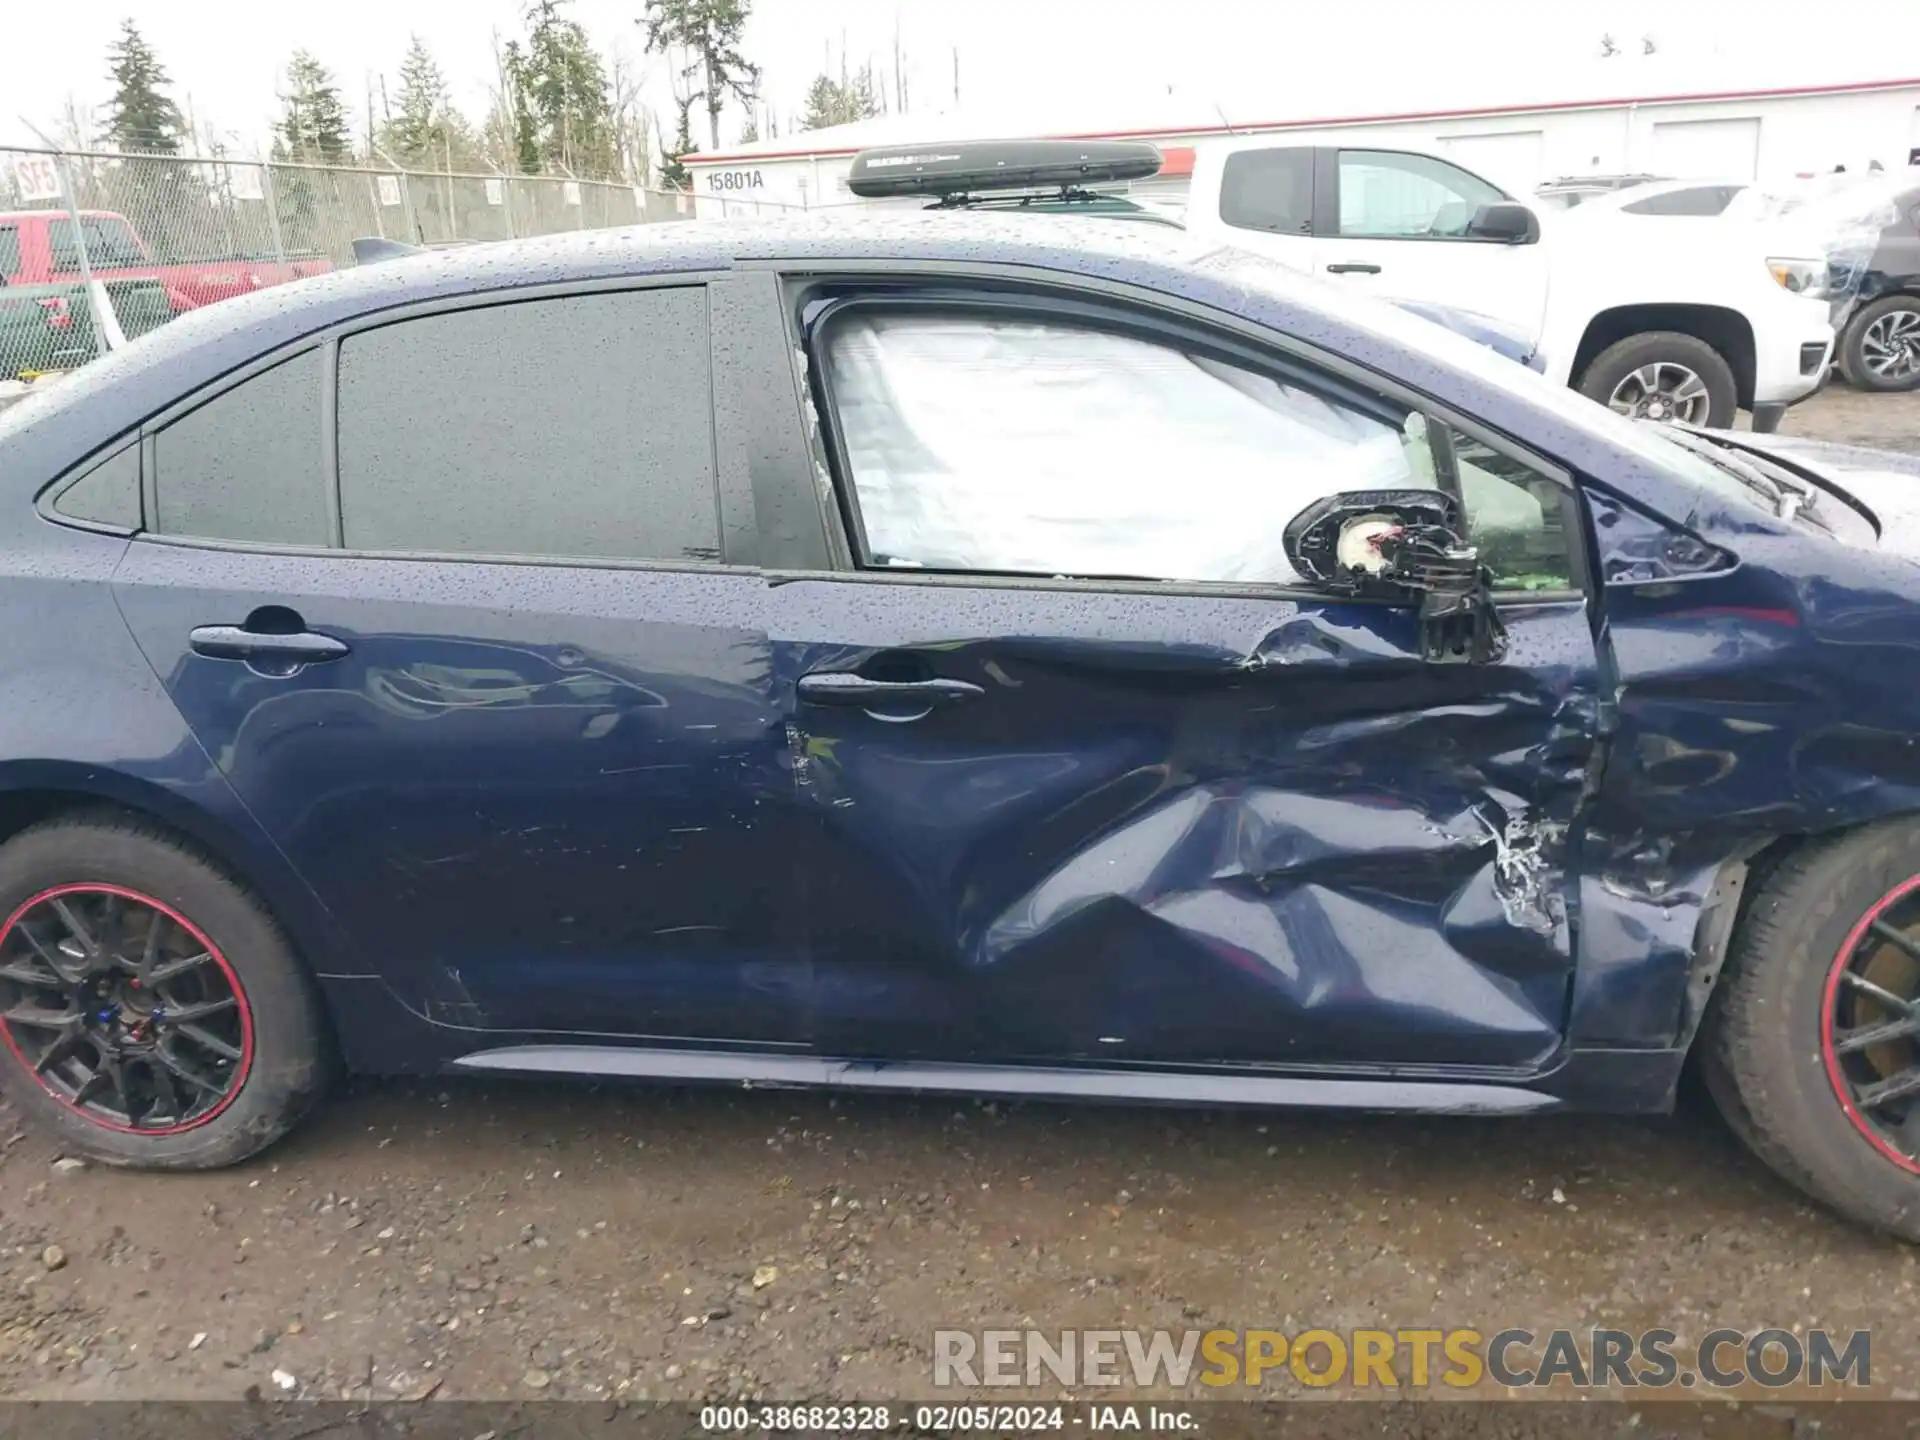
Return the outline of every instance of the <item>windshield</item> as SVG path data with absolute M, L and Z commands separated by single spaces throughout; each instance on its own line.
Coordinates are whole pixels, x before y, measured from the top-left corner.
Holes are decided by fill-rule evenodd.
M 1609 441 L 1672 473 L 1678 474 L 1718 496 L 1774 514 L 1776 508 L 1770 498 L 1756 491 L 1744 478 L 1667 437 L 1660 425 L 1626 418 L 1473 341 L 1384 303 L 1356 302 L 1326 287 L 1317 290 L 1315 301 L 1331 309 L 1366 303 L 1365 313 L 1354 318 L 1410 347 L 1427 351 L 1480 380 L 1550 410 L 1576 425 L 1603 432 Z M 1190 261 L 1192 268 L 1273 298 L 1297 301 L 1303 277 L 1282 262 L 1226 245 Z

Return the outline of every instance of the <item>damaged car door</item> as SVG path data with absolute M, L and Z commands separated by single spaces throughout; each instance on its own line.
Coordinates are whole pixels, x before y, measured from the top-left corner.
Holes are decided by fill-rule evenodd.
M 1578 821 L 1598 728 L 1595 646 L 1579 563 L 1577 507 L 1568 477 L 1544 461 L 1336 361 L 1199 329 L 1188 317 L 1076 294 L 833 289 L 813 283 L 791 303 L 835 489 L 838 571 L 780 577 L 770 615 L 777 694 L 788 695 L 795 792 L 820 829 L 803 863 L 812 948 L 814 1045 L 829 1054 L 976 1060 L 1542 1068 L 1559 1052 L 1570 998 Z M 1305 577 L 1288 521 L 1328 496 L 1418 491 L 1457 506 L 1490 579 L 1483 654 L 1436 645 L 1418 606 L 1329 593 Z

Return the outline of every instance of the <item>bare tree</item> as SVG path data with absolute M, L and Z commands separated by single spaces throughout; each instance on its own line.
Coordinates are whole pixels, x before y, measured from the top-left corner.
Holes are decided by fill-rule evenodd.
M 649 183 L 652 169 L 651 148 L 654 122 L 642 102 L 641 70 L 622 46 L 612 56 L 610 84 L 616 152 L 624 176 L 632 183 L 644 186 Z

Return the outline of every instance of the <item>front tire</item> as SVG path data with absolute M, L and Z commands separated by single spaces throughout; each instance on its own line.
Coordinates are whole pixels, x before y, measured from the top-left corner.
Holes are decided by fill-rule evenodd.
M 1701 1059 L 1709 1090 L 1734 1129 L 1771 1169 L 1842 1215 L 1911 1241 L 1920 1241 L 1920 825 L 1905 819 L 1881 823 L 1795 852 L 1769 876 L 1748 910 L 1707 1018 Z
M 294 1125 L 324 1089 L 330 1055 L 318 997 L 286 938 L 254 896 L 190 847 L 158 827 L 117 815 L 64 818 L 30 828 L 0 847 L 0 1084 L 15 1104 L 58 1137 L 67 1150 L 110 1165 L 169 1170 L 213 1168 L 237 1162 L 270 1144 Z
M 1865 390 L 1885 393 L 1910 391 L 1920 387 L 1920 297 L 1892 294 L 1863 307 L 1847 323 L 1839 345 L 1841 373 L 1852 384 Z
M 1698 338 L 1678 332 L 1649 332 L 1625 338 L 1602 351 L 1584 370 L 1575 385 L 1582 394 L 1634 419 L 1677 420 L 1718 429 L 1732 426 L 1738 410 L 1738 387 L 1730 364 L 1713 347 Z

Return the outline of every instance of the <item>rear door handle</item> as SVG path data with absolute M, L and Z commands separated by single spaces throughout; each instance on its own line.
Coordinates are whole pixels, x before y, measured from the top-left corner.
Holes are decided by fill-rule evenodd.
M 194 628 L 189 635 L 191 648 L 197 654 L 208 658 L 252 662 L 260 660 L 309 664 L 339 659 L 349 654 L 349 645 L 331 636 L 306 631 L 287 634 L 259 632 L 232 625 L 210 625 Z
M 927 708 L 953 704 L 983 696 L 986 692 L 982 686 L 956 679 L 936 678 L 914 681 L 887 681 L 871 679 L 854 673 L 826 671 L 803 675 L 796 684 L 800 698 L 808 703 L 868 709 L 878 705 L 919 706 Z
M 1340 274 L 1351 273 L 1378 274 L 1382 272 L 1382 267 L 1376 264 L 1361 262 L 1345 262 L 1326 265 L 1326 269 L 1329 273 Z

